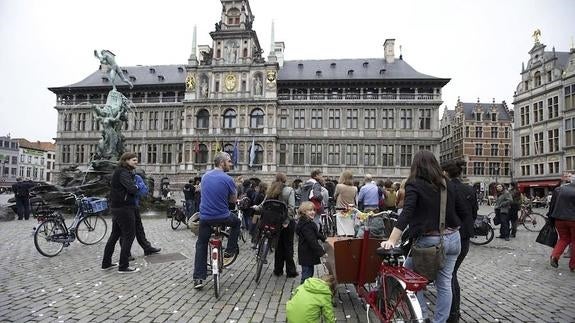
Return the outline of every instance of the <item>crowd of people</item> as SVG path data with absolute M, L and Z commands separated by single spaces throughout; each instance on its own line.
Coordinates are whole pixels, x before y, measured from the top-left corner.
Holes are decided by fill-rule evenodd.
M 460 315 L 460 286 L 457 273 L 469 250 L 469 243 L 478 209 L 476 192 L 462 181 L 463 162 L 450 162 L 441 166 L 431 151 L 420 151 L 414 156 L 409 176 L 400 183 L 394 183 L 388 180 L 376 182 L 370 174 L 364 174 L 361 186 L 350 171 L 344 171 L 338 180 L 326 180 L 320 170 L 314 170 L 306 181 L 295 180 L 290 184 L 285 174 L 277 173 L 270 185 L 256 178 L 244 179 L 240 176 L 234 179 L 227 174 L 233 164 L 229 154 L 222 152 L 216 154 L 213 168 L 200 177 L 193 178 L 184 187 L 186 214 L 199 213 L 199 227 L 193 271 L 194 288 L 202 289 L 207 275 L 207 249 L 212 225 L 223 225 L 231 228 L 223 257 L 234 257 L 239 253 L 238 240 L 241 223 L 234 210 L 242 209 L 244 224 L 249 230 L 254 247 L 258 240 L 263 205 L 268 201 L 280 201 L 288 209 L 273 243 L 274 257 L 273 275 L 291 278 L 300 276 L 300 286 L 296 289 L 287 305 L 286 315 L 289 322 L 312 322 L 322 316 L 328 323 L 335 320 L 331 303 L 335 287 L 335 280 L 333 276 L 315 277 L 314 267 L 320 264 L 326 248 L 321 244 L 327 240 L 322 234 L 319 216 L 332 203 L 335 209 L 357 208 L 364 211 L 394 210 L 399 214 L 396 224 L 387 240 L 380 243 L 383 248 L 395 248 L 408 226 L 412 243 L 420 247 L 435 245 L 442 238 L 445 250 L 445 264 L 433 279 L 437 290 L 435 308 L 431 322 L 458 322 Z M 136 172 L 137 159 L 134 153 L 125 153 L 112 177 L 110 199 L 112 217 L 112 232 L 106 245 L 102 262 L 102 270 L 118 267 L 120 273 L 136 272 L 140 269 L 129 266 L 131 245 L 136 237 L 146 255 L 161 251 L 146 239 L 139 212 L 139 198 L 147 194 L 142 172 Z M 557 268 L 559 257 L 575 236 L 575 179 L 571 184 L 562 186 L 554 191 L 548 214 L 559 231 L 559 240 L 550 257 L 550 265 Z M 514 189 L 509 192 L 505 186 L 498 184 L 494 207 L 501 225 L 499 237 L 506 240 L 516 235 L 517 213 L 522 202 L 521 193 Z M 355 236 L 357 228 L 346 223 L 347 218 L 336 212 L 337 234 L 343 236 Z M 445 228 L 440 230 L 440 196 L 442 191 L 446 191 Z M 112 255 L 117 241 L 121 244 L 119 264 L 111 263 Z M 428 307 L 422 293 L 418 292 L 418 298 L 425 315 Z M 408 254 L 404 266 L 413 268 L 412 258 Z M 575 271 L 575 259 L 571 250 L 570 270 Z M 298 247 L 294 258 L 294 247 L 296 234 Z M 297 270 L 296 259 L 302 273 Z

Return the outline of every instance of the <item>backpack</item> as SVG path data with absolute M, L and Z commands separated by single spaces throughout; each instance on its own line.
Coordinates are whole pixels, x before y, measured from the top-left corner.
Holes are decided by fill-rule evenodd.
M 384 201 L 385 207 L 391 208 L 395 208 L 396 204 L 396 194 L 395 190 L 390 188 L 391 189 L 386 189 Z

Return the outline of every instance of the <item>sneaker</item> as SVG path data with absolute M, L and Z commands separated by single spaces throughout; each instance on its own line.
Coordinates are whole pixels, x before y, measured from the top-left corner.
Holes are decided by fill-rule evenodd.
M 118 269 L 118 272 L 121 273 L 134 273 L 139 271 L 140 269 L 141 268 L 128 267 L 124 269 Z
M 113 263 L 111 264 L 106 266 L 102 265 L 101 269 L 104 270 L 108 270 L 114 268 L 118 266 L 118 263 Z
M 194 289 L 198 289 L 198 290 L 203 288 L 204 287 L 204 283 L 203 280 L 199 279 L 195 279 L 194 282 Z

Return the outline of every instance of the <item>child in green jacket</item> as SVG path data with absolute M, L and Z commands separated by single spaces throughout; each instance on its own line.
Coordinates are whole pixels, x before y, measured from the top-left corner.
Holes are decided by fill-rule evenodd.
M 331 323 L 335 322 L 335 315 L 333 309 L 332 298 L 335 292 L 335 278 L 329 274 L 320 278 L 309 277 L 303 284 L 296 288 L 291 298 L 287 303 L 286 309 L 287 323 L 313 323 L 320 322 L 322 314 L 326 323 Z

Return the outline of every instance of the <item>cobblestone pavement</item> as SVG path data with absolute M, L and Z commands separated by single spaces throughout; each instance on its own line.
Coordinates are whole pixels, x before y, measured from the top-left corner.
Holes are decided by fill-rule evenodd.
M 299 284 L 299 278 L 274 277 L 269 263 L 258 286 L 253 281 L 255 259 L 249 245 L 241 243 L 240 257 L 224 274 L 222 281 L 223 294 L 219 300 L 215 301 L 211 279 L 201 292 L 193 289 L 192 278 L 195 237 L 190 231 L 180 228 L 174 232 L 165 218 L 144 217 L 144 224 L 149 240 L 162 249 L 162 254 L 180 253 L 189 259 L 163 263 L 152 263 L 152 256 L 144 258 L 142 249 L 135 245 L 132 250 L 136 258 L 135 265 L 142 268 L 141 272 L 123 276 L 113 271 L 100 271 L 100 265 L 105 241 L 89 247 L 75 241 L 59 255 L 50 259 L 42 256 L 34 248 L 32 229 L 36 224 L 35 220 L 0 223 L 0 254 L 3 260 L 0 264 L 0 322 L 44 321 L 49 322 L 127 321 L 150 322 L 179 321 L 202 322 L 285 322 L 285 305 L 292 291 Z M 551 249 L 534 243 L 536 235 L 521 228 L 517 238 L 507 242 L 498 239 L 485 246 L 473 246 L 460 271 L 463 322 L 575 322 L 575 310 L 572 305 L 575 291 L 575 275 L 568 270 L 567 259 L 562 258 L 558 269 L 549 267 L 548 260 Z M 367 322 L 366 314 L 351 285 L 340 285 L 338 288 L 336 314 L 338 321 Z M 435 291 L 432 286 L 428 292 L 429 302 L 434 303 Z M 118 258 L 119 248 L 115 249 L 114 259 Z M 482 207 L 482 212 L 487 213 L 490 209 Z M 320 273 L 326 270 L 318 266 Z

